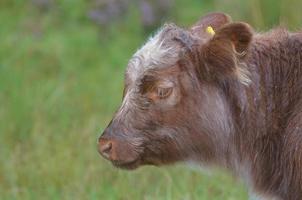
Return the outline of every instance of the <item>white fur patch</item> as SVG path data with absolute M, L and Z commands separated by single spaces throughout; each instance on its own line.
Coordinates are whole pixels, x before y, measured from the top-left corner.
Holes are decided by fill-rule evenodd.
M 251 196 L 250 194 L 249 200 L 280 200 L 282 199 L 278 198 L 270 196 L 266 196 L 254 194 L 252 194 Z
M 239 79 L 240 82 L 245 85 L 248 86 L 251 82 L 250 76 L 250 72 L 248 70 L 246 65 L 244 64 L 246 63 L 239 63 L 239 66 L 237 68 L 236 74 Z
M 118 111 L 116 115 L 116 119 L 121 119 L 121 117 L 119 117 L 125 115 L 130 106 L 130 104 L 131 100 L 130 100 L 133 95 L 133 90 L 130 89 L 126 94 L 124 98 L 123 99 L 122 105 L 121 105 L 119 110 Z
M 176 28 L 172 25 L 166 25 L 158 31 L 154 36 L 149 38 L 147 42 L 135 53 L 133 57 L 130 61 L 126 72 L 129 76 L 132 81 L 134 81 L 144 73 L 148 69 L 158 67 L 170 66 L 176 63 L 179 58 L 180 51 L 181 49 L 180 45 L 176 42 L 166 41 L 172 39 L 166 33 L 167 29 Z

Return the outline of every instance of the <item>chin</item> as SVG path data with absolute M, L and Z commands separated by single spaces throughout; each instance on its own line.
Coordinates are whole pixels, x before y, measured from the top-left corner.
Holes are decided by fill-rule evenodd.
M 136 161 L 126 162 L 116 162 L 112 161 L 112 164 L 116 167 L 120 169 L 127 170 L 134 170 L 141 166 L 142 165 L 140 160 L 134 160 Z

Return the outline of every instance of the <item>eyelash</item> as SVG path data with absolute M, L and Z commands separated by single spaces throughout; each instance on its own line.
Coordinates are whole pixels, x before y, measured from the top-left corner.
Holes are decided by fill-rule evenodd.
M 159 88 L 161 87 L 157 88 L 157 96 L 161 99 L 167 98 L 172 92 L 172 88 Z

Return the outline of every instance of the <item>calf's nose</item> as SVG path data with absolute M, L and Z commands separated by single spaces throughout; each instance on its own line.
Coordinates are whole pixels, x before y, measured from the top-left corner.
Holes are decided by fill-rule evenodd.
M 109 159 L 110 159 L 112 152 L 112 148 L 113 144 L 112 141 L 108 140 L 110 139 L 99 138 L 99 152 L 104 158 Z

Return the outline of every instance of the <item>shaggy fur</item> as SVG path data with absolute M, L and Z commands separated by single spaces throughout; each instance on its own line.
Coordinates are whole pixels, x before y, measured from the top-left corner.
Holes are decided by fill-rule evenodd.
M 182 161 L 218 166 L 228 169 L 235 175 L 245 180 L 252 193 L 256 193 L 255 197 L 263 199 L 298 200 L 302 198 L 302 33 L 290 33 L 286 30 L 279 28 L 263 34 L 254 33 L 248 24 L 231 22 L 227 15 L 220 13 L 212 13 L 205 16 L 188 31 L 173 25 L 166 25 L 136 53 L 130 61 L 126 71 L 125 86 L 123 104 L 99 140 L 99 152 L 117 167 L 133 169 L 146 164 L 158 165 L 169 164 Z M 213 36 L 204 31 L 207 26 L 212 26 L 217 34 Z

